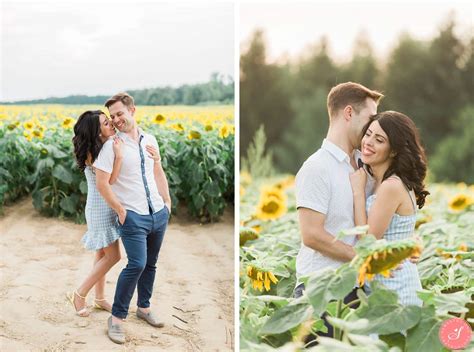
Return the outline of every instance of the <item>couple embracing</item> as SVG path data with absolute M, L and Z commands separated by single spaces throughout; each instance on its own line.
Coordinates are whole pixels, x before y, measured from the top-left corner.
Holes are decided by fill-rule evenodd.
M 388 111 L 377 113 L 377 105 L 384 95 L 356 83 L 348 82 L 333 87 L 328 95 L 327 104 L 330 120 L 328 133 L 320 149 L 307 159 L 296 176 L 296 199 L 302 243 L 296 262 L 297 278 L 325 268 L 336 268 L 355 257 L 356 236 L 349 236 L 340 241 L 333 237 L 341 231 L 355 226 L 368 225 L 368 232 L 377 238 L 392 241 L 408 238 L 414 235 L 417 208 L 423 208 L 427 194 L 424 183 L 427 169 L 427 161 L 416 126 L 410 118 L 400 112 Z M 401 304 L 422 306 L 422 302 L 415 292 L 422 289 L 416 265 L 417 257 L 403 262 L 389 279 L 378 275 L 374 278 L 397 293 Z M 304 294 L 304 284 L 298 283 L 294 292 L 296 298 Z M 323 319 L 329 332 L 317 335 L 333 337 L 333 327 L 326 322 L 324 314 Z M 343 300 L 346 304 L 355 300 L 357 287 Z
M 95 287 L 94 307 L 111 312 L 108 322 L 108 336 L 113 342 L 122 344 L 126 341 L 122 322 L 127 316 L 132 297 L 136 287 L 138 296 L 136 316 L 157 328 L 164 325 L 150 309 L 150 303 L 156 271 L 156 264 L 170 215 L 171 203 L 167 179 L 162 167 L 158 145 L 155 137 L 146 133 L 138 127 L 134 117 L 136 109 L 133 98 L 126 93 L 120 93 L 108 99 L 105 105 L 109 109 L 110 119 L 101 111 L 86 111 L 79 118 L 74 127 L 74 152 L 79 169 L 84 172 L 87 180 L 88 190 L 85 214 L 88 229 L 82 240 L 86 249 L 95 251 L 94 268 L 77 289 L 67 295 L 78 315 L 85 318 L 90 314 L 87 308 L 86 297 L 90 290 Z M 112 306 L 104 297 L 105 275 L 121 258 L 118 240 L 120 236 L 129 262 L 118 277 Z

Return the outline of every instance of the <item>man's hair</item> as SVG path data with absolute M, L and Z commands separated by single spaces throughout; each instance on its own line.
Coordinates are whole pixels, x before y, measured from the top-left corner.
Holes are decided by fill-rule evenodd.
M 134 106 L 134 100 L 132 96 L 125 92 L 122 92 L 115 95 L 107 100 L 104 105 L 108 108 L 112 105 L 119 101 L 121 102 L 129 109 Z
M 330 119 L 336 115 L 339 110 L 344 108 L 350 104 L 357 113 L 364 107 L 367 98 L 373 99 L 378 104 L 381 98 L 383 98 L 383 94 L 377 91 L 371 90 L 360 84 L 352 82 L 348 82 L 339 84 L 332 88 L 327 97 L 327 107 Z

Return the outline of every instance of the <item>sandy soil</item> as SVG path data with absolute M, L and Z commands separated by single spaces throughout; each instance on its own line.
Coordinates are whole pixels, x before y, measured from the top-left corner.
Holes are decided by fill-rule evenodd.
M 83 249 L 79 242 L 85 230 L 85 225 L 79 225 L 66 221 L 42 217 L 33 208 L 31 198 L 26 198 L 13 206 L 5 208 L 5 215 L 0 218 L 0 351 L 93 351 L 229 351 L 234 349 L 233 228 L 233 214 L 229 210 L 220 223 L 208 225 L 198 225 L 187 219 L 172 219 L 167 231 L 159 259 L 152 306 L 155 312 L 161 315 L 166 324 L 164 328 L 157 329 L 136 318 L 136 296 L 134 296 L 126 323 L 127 341 L 125 345 L 113 344 L 106 335 L 107 312 L 93 309 L 88 319 L 75 316 L 72 306 L 65 297 L 65 293 L 75 289 L 88 272 L 92 264 L 93 254 Z M 106 296 L 112 301 L 117 276 L 126 264 L 125 252 L 122 246 L 122 259 L 107 275 Z M 93 291 L 87 301 L 92 305 Z

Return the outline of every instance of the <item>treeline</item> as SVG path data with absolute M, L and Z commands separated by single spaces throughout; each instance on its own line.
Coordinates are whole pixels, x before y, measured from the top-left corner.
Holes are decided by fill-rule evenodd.
M 230 77 L 225 77 L 215 72 L 207 83 L 195 84 L 186 84 L 175 88 L 168 86 L 164 87 L 135 90 L 127 90 L 127 92 L 133 96 L 137 105 L 189 105 L 212 104 L 232 104 L 234 101 L 234 80 Z M 72 96 L 57 98 L 55 97 L 43 99 L 12 102 L 5 103 L 1 102 L 0 104 L 72 104 L 76 105 L 83 104 L 104 104 L 109 97 L 104 95 L 96 96 L 74 95 Z
M 385 96 L 378 110 L 396 110 L 404 113 L 414 120 L 420 131 L 429 159 L 430 176 L 432 180 L 474 183 L 474 65 L 473 56 L 474 38 L 471 31 L 468 38 L 457 36 L 455 32 L 456 22 L 449 17 L 435 37 L 427 41 L 417 40 L 406 34 L 401 35 L 397 43 L 384 62 L 374 56 L 369 39 L 362 33 L 356 40 L 351 61 L 339 63 L 330 56 L 328 39 L 322 38 L 296 62 L 269 63 L 266 56 L 265 34 L 257 30 L 247 44 L 247 49 L 241 54 L 240 69 L 240 133 L 241 155 L 244 155 L 256 130 L 263 124 L 277 171 L 295 173 L 306 158 L 319 148 L 328 128 L 328 116 L 326 106 L 326 97 L 332 86 L 345 81 L 354 81 L 383 92 Z

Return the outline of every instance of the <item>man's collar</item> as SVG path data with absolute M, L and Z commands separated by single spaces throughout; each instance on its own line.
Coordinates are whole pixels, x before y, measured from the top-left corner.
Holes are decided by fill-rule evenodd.
M 132 139 L 127 133 L 119 131 L 118 133 L 117 131 L 117 136 L 123 139 L 128 138 L 128 139 Z M 145 132 L 139 127 L 138 128 L 138 133 L 139 141 L 142 136 L 144 137 L 145 136 Z
M 334 156 L 339 162 L 346 161 L 350 163 L 350 158 L 348 154 L 339 147 L 325 138 L 323 141 L 321 148 L 326 150 Z

